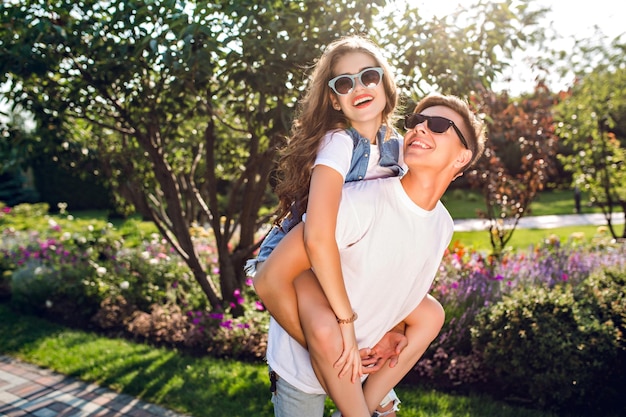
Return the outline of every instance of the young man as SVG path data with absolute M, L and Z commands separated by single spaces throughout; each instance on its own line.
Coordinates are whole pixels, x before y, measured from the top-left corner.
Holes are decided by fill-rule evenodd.
M 280 282 L 295 282 L 298 310 L 290 313 L 299 318 L 280 324 L 272 319 L 269 334 L 267 360 L 275 378 L 276 387 L 273 397 L 276 417 L 321 417 L 327 392 L 345 417 L 369 417 L 384 396 L 414 365 L 437 334 L 443 322 L 443 311 L 424 308 L 428 291 L 453 232 L 453 221 L 439 200 L 451 182 L 481 156 L 484 145 L 482 125 L 463 101 L 455 97 L 435 95 L 424 98 L 405 120 L 404 160 L 409 169 L 403 177 L 363 181 L 344 186 L 335 233 L 341 259 L 341 271 L 329 267 L 319 255 L 328 243 L 315 239 L 315 230 L 304 231 L 303 223 L 295 227 L 279 244 L 255 276 L 255 287 L 261 299 L 280 295 Z M 385 367 L 369 376 L 363 386 L 352 381 L 362 373 L 358 361 L 348 355 L 344 334 L 356 332 L 358 347 L 373 346 L 398 322 L 405 322 L 408 344 L 394 367 Z M 350 317 L 336 317 L 319 283 L 329 276 L 337 277 L 344 283 L 354 314 Z M 340 377 L 350 371 L 352 378 Z M 311 268 L 316 274 L 307 273 Z

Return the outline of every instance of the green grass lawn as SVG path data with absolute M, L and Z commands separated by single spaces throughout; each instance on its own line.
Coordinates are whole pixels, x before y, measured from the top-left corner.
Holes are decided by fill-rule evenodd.
M 539 193 L 535 199 L 531 204 L 528 216 L 574 214 L 575 212 L 574 192 L 570 190 L 552 190 Z M 485 210 L 485 205 L 483 196 L 479 192 L 472 190 L 456 190 L 452 189 L 447 191 L 442 199 L 442 201 L 449 211 L 454 219 L 458 219 L 477 218 L 477 210 Z M 592 213 L 601 212 L 599 208 L 591 206 L 587 196 L 583 194 L 581 200 L 581 213 Z
M 598 235 L 598 226 L 592 225 L 572 226 L 549 229 L 528 229 L 516 228 L 508 245 L 512 249 L 526 249 L 546 239 L 552 235 L 557 235 L 562 242 L 570 238 L 573 233 L 583 233 L 586 240 Z M 558 215 L 575 214 L 573 192 L 566 190 L 553 190 L 540 193 L 531 205 L 531 215 L 537 216 L 544 215 Z M 442 201 L 454 219 L 476 218 L 477 211 L 485 208 L 483 197 L 475 191 L 465 190 L 449 190 L 444 196 Z M 491 250 L 490 237 L 486 230 L 466 232 L 455 232 L 452 241 L 459 242 L 465 246 L 485 251 Z M 581 213 L 585 214 L 602 212 L 599 208 L 591 206 L 583 194 L 581 209 Z M 618 232 L 622 230 L 618 224 Z
M 192 357 L 170 349 L 158 348 L 121 339 L 109 338 L 92 333 L 69 329 L 36 317 L 17 314 L 0 302 L 0 352 L 20 359 L 88 382 L 92 382 L 195 417 L 214 416 L 245 417 L 272 417 L 272 412 L 266 366 L 262 363 L 248 363 L 204 357 Z M 400 417 L 556 417 L 556 415 L 513 406 L 484 396 L 470 396 L 452 395 L 434 390 L 401 384 L 397 390 L 402 402 Z M 326 416 L 330 415 L 332 403 L 328 402 Z
M 512 249 L 523 250 L 530 248 L 554 235 L 558 236 L 561 242 L 567 241 L 574 233 L 583 233 L 586 241 L 598 235 L 599 226 L 591 225 L 585 225 L 583 226 L 571 226 L 548 229 L 525 229 L 517 228 L 514 232 L 507 246 Z M 473 248 L 482 251 L 491 251 L 490 237 L 488 231 L 471 231 L 469 232 L 455 232 L 452 239 L 452 243 L 458 242 L 464 246 Z

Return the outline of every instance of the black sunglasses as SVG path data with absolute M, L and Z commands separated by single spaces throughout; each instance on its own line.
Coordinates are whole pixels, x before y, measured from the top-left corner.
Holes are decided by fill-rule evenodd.
M 357 78 L 362 85 L 367 88 L 374 88 L 379 84 L 382 79 L 383 71 L 382 67 L 371 67 L 365 69 L 354 75 L 346 74 L 339 75 L 328 82 L 328 86 L 338 95 L 347 95 L 353 90 L 356 84 Z
M 455 130 L 465 148 L 470 149 L 467 142 L 460 130 L 453 121 L 447 118 L 439 116 L 429 116 L 418 113 L 413 113 L 405 116 L 404 127 L 407 130 L 412 130 L 418 125 L 426 121 L 428 129 L 434 133 L 444 133 L 451 127 Z

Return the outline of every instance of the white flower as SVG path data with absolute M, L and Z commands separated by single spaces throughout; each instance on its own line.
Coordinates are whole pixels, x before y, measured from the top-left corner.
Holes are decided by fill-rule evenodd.
M 53 306 L 53 302 L 50 300 L 46 300 L 45 303 L 46 308 L 51 308 Z
M 107 269 L 105 267 L 99 266 L 96 269 L 96 271 L 97 275 L 101 277 L 105 275 L 107 273 Z
M 149 252 L 148 251 L 145 251 L 141 252 L 141 257 L 144 259 L 149 259 L 151 256 Z
M 125 290 L 129 288 L 129 283 L 128 281 L 124 281 L 120 284 L 120 288 L 123 290 Z
M 41 275 L 45 273 L 45 269 L 43 267 L 39 266 L 35 268 L 34 273 L 36 275 Z

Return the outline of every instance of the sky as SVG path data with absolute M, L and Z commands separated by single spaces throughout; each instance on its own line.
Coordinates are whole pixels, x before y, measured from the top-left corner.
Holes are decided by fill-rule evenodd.
M 613 39 L 626 31 L 624 20 L 626 16 L 626 2 L 619 0 L 535 0 L 536 4 L 553 10 L 546 15 L 545 25 L 564 38 L 557 46 L 566 48 L 573 43 L 574 36 L 579 39 L 592 37 L 596 30 L 593 26 L 598 26 L 602 32 L 609 39 Z M 523 63 L 524 54 L 520 53 L 516 58 L 515 67 L 511 72 L 505 73 L 502 78 L 511 77 L 516 81 L 511 83 L 501 81 L 494 84 L 494 90 L 506 89 L 515 94 L 527 91 L 532 91 L 534 85 L 531 73 L 528 66 Z M 431 13 L 440 17 L 456 9 L 458 5 L 466 6 L 476 3 L 477 0 L 406 0 L 418 6 L 422 16 L 426 16 Z M 548 82 L 552 90 L 565 88 L 571 84 L 572 79 L 561 79 Z

